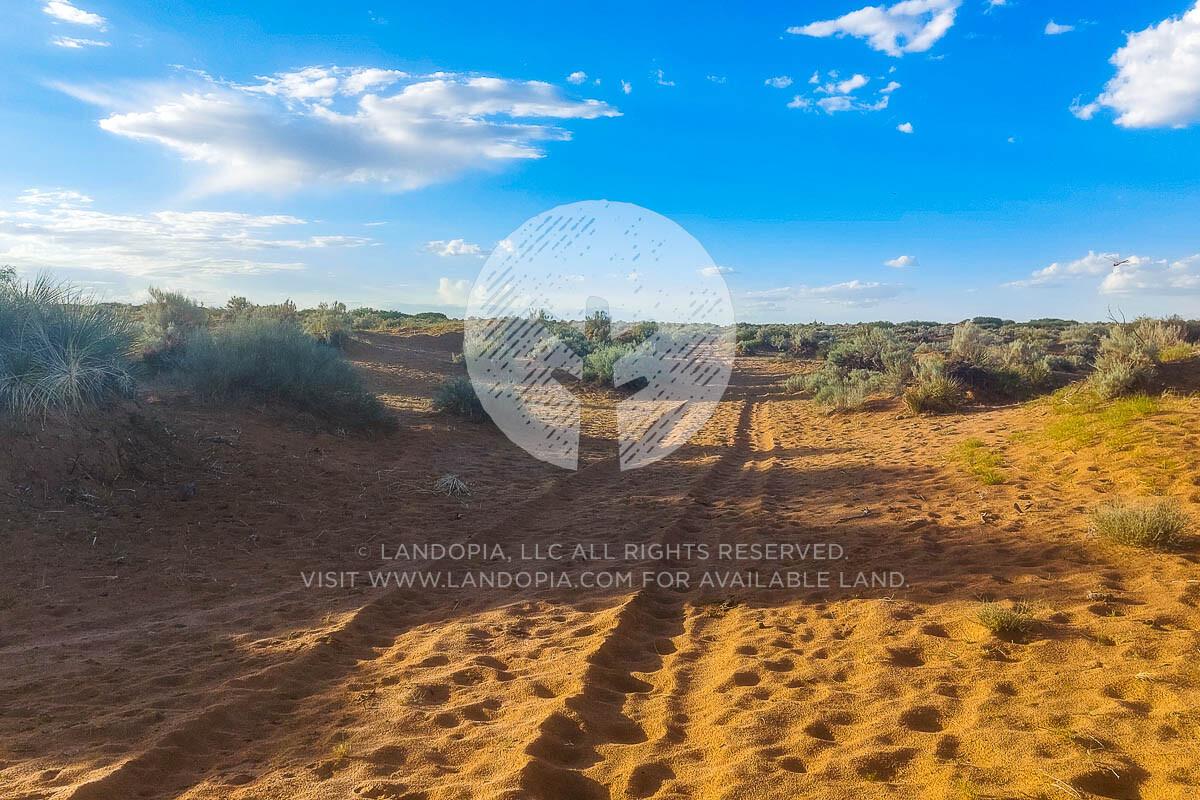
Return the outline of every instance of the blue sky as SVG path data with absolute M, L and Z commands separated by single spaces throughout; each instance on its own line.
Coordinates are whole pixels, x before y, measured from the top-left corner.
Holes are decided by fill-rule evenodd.
M 352 304 L 459 311 L 487 252 L 525 220 L 557 204 L 603 198 L 636 203 L 673 218 L 701 241 L 726 275 L 741 320 L 958 319 L 976 314 L 1102 318 L 1113 312 L 1200 315 L 1200 11 L 1190 0 L 1119 2 L 912 0 L 877 6 L 846 0 L 744 6 L 728 3 L 564 5 L 429 4 L 110 0 L 9 0 L 0 11 L 0 260 L 30 274 L 47 268 L 112 298 L 137 299 L 149 284 L 183 289 L 214 305 L 237 293 L 262 301 L 340 299 Z

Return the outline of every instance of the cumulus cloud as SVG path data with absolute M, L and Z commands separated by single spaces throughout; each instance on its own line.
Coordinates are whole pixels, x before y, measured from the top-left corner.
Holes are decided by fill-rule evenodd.
M 900 132 L 906 134 L 914 134 L 914 127 L 911 122 L 905 122 L 898 125 L 896 129 Z
M 446 277 L 440 277 L 436 293 L 438 298 L 444 305 L 466 306 L 471 286 L 471 282 L 465 279 L 456 280 Z
M 1128 34 L 1125 44 L 1109 60 L 1117 69 L 1096 101 L 1085 103 L 1078 99 L 1072 105 L 1071 112 L 1082 119 L 1091 119 L 1102 106 L 1116 112 L 1115 124 L 1128 128 L 1185 127 L 1200 121 L 1200 0 L 1181 17 L 1172 17 L 1141 31 Z
M 603 101 L 570 99 L 550 83 L 440 73 L 416 78 L 397 71 L 368 68 L 311 67 L 258 79 L 257 84 L 239 85 L 193 73 L 185 83 L 139 88 L 132 97 L 116 98 L 102 91 L 72 86 L 59 87 L 78 98 L 108 108 L 112 113 L 100 121 L 100 128 L 115 135 L 159 145 L 205 168 L 206 177 L 197 188 L 201 192 L 237 190 L 286 190 L 314 184 L 376 183 L 398 190 L 409 190 L 452 179 L 469 170 L 496 167 L 518 160 L 543 158 L 545 141 L 568 141 L 572 135 L 555 122 L 620 116 L 620 112 Z
M 67 49 L 82 49 L 90 47 L 106 47 L 110 46 L 109 42 L 83 38 L 60 36 L 51 40 L 51 43 L 56 46 Z
M 1006 286 L 1018 288 L 1060 288 L 1074 285 L 1082 281 L 1100 279 L 1096 286 L 1098 293 L 1111 295 L 1160 294 L 1187 294 L 1200 293 L 1200 253 L 1173 261 L 1141 255 L 1123 255 L 1118 253 L 1090 251 L 1085 257 L 1069 262 L 1056 262 L 1033 273 L 1028 279 L 1011 282 Z
M 1075 26 L 1068 24 L 1057 24 L 1054 20 L 1050 20 L 1045 27 L 1044 30 L 1045 35 L 1051 36 L 1064 34 L 1075 30 Z
M 889 6 L 867 6 L 838 18 L 787 28 L 788 33 L 820 38 L 849 36 L 865 39 L 870 47 L 894 57 L 899 57 L 906 53 L 926 52 L 953 27 L 961 0 L 904 0 Z
M 258 215 L 220 211 L 161 211 L 144 214 L 113 213 L 92 209 L 93 199 L 75 191 L 30 189 L 21 195 L 11 209 L 0 206 L 0 263 L 11 263 L 25 270 L 55 269 L 92 273 L 102 272 L 134 278 L 192 281 L 305 269 L 305 263 L 297 259 L 304 253 L 329 248 L 369 246 L 375 241 L 364 237 L 308 233 L 313 223 L 288 215 Z
M 902 255 L 895 258 L 885 261 L 884 265 L 890 267 L 900 269 L 919 266 L 919 261 L 915 256 L 907 255 Z
M 769 78 L 764 81 L 765 85 L 775 88 L 781 89 L 789 87 L 793 84 L 793 79 L 789 76 L 784 75 Z
M 47 0 L 43 7 L 43 12 L 61 22 L 97 28 L 102 31 L 106 29 L 107 22 L 104 17 L 94 13 L 86 11 L 75 6 L 68 0 Z
M 567 78 L 568 83 L 575 85 L 579 85 L 585 82 L 588 78 L 587 72 L 580 70 L 571 73 Z
M 427 243 L 424 249 L 441 257 L 470 256 L 483 255 L 483 249 L 477 244 L 466 242 L 463 238 L 448 240 L 434 240 Z
M 896 81 L 890 81 L 885 87 L 880 90 L 880 94 L 888 94 L 902 88 L 902 84 Z
M 621 80 L 620 83 L 623 94 L 628 95 L 632 92 L 632 85 L 629 81 Z

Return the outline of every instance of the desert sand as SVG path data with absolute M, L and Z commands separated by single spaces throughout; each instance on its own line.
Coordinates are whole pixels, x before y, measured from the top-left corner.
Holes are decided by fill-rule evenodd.
M 1194 512 L 1200 499 L 1199 402 L 1182 391 L 1151 414 L 1121 426 L 1122 441 L 1054 440 L 1041 435 L 1054 412 L 1044 402 L 918 418 L 887 402 L 855 414 L 831 415 L 779 388 L 792 367 L 763 357 L 739 360 L 730 389 L 702 433 L 665 461 L 624 475 L 616 469 L 610 395 L 589 393 L 584 467 L 572 473 L 533 460 L 492 428 L 433 414 L 428 399 L 439 381 L 464 369 L 451 361 L 460 337 L 368 335 L 349 352 L 401 420 L 397 434 L 371 441 L 322 431 L 278 408 L 207 408 L 164 386 L 67 430 L 53 423 L 12 434 L 0 463 L 0 797 L 15 800 L 275 800 L 349 798 L 448 800 L 1015 798 L 1132 798 L 1174 800 L 1200 796 L 1200 575 L 1193 552 L 1146 552 L 1089 539 L 1087 511 L 1106 497 L 1170 494 Z M 783 569 L 845 571 L 852 584 L 787 588 L 721 586 L 438 590 L 304 585 L 302 573 L 389 569 L 380 549 L 406 542 L 473 542 L 532 547 L 556 541 L 591 544 L 824 543 L 845 549 L 836 565 L 760 560 L 742 566 L 761 575 Z M 1019 642 L 997 639 L 976 620 L 985 601 L 1030 603 L 1037 625 Z M 1003 456 L 1004 484 L 984 485 L 949 456 L 955 446 L 974 437 Z M 713 565 L 681 560 L 631 565 L 698 576 Z M 471 487 L 468 498 L 447 497 L 431 487 L 449 472 Z M 904 575 L 902 586 L 853 585 L 859 573 Z M 557 565 L 568 574 L 591 566 L 579 560 Z

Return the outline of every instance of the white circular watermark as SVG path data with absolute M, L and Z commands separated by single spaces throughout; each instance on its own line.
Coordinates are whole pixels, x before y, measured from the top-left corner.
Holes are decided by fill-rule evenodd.
M 563 382 L 570 378 L 607 383 L 631 393 L 617 404 L 619 466 L 625 471 L 658 461 L 687 442 L 707 422 L 728 385 L 734 358 L 735 325 L 731 298 L 722 273 L 698 241 L 672 220 L 636 205 L 605 201 L 584 201 L 557 207 L 530 219 L 499 244 L 486 261 L 469 297 L 465 327 L 464 355 L 471 381 L 487 413 L 508 438 L 537 458 L 571 470 L 578 467 L 581 403 Z

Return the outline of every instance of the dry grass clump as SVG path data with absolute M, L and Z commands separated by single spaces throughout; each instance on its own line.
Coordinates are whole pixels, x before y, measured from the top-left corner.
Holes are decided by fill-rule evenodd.
M 1012 606 L 1005 606 L 995 603 L 984 603 L 977 612 L 977 621 L 996 637 L 1010 641 L 1018 640 L 1030 634 L 1036 625 L 1031 604 L 1016 601 Z
M 1152 549 L 1169 549 L 1179 547 L 1188 536 L 1192 521 L 1175 501 L 1164 498 L 1150 503 L 1133 504 L 1122 501 L 1111 502 L 1094 509 L 1091 515 L 1090 531 L 1093 535 L 1121 544 Z
M 1100 398 L 1111 399 L 1145 391 L 1155 376 L 1158 364 L 1187 358 L 1194 354 L 1195 348 L 1186 341 L 1187 326 L 1177 319 L 1162 320 L 1141 318 L 1130 324 L 1116 324 L 1111 327 L 1107 336 L 1101 340 L 1093 374 L 1089 378 L 1089 384 Z

